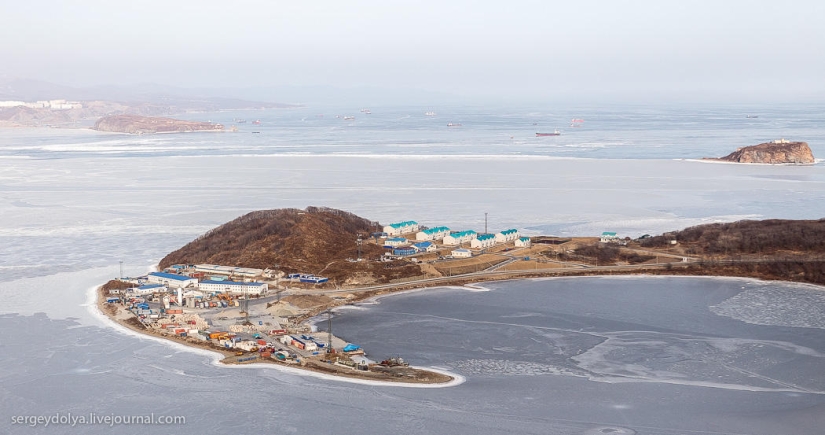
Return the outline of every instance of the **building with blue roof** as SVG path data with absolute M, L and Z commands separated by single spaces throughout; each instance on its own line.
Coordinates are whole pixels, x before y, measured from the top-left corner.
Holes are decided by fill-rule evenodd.
M 531 247 L 531 239 L 528 237 L 519 237 L 515 242 L 515 247 Z
M 486 248 L 494 246 L 496 243 L 496 235 L 492 234 L 481 234 L 483 235 L 478 235 L 475 239 L 471 240 L 471 248 Z
M 472 230 L 463 231 L 452 233 L 444 237 L 443 244 L 451 246 L 456 246 L 465 243 L 469 242 L 477 237 L 477 233 Z
M 131 288 L 126 290 L 126 293 L 131 296 L 142 296 L 157 293 L 163 293 L 167 291 L 167 287 L 161 284 L 149 284 Z
M 393 255 L 400 256 L 406 256 L 413 255 L 417 253 L 417 250 L 412 246 L 407 245 L 403 246 L 400 246 L 393 249 Z
M 600 238 L 600 242 L 605 243 L 618 242 L 619 238 L 615 232 L 603 232 Z
M 419 252 L 433 252 L 437 250 L 436 246 L 433 242 L 427 241 L 424 242 L 421 242 L 413 244 L 413 247 Z
M 421 241 L 433 241 L 442 240 L 445 236 L 450 234 L 450 229 L 444 226 L 440 226 L 420 231 L 416 234 L 416 240 Z
M 404 222 L 393 223 L 383 227 L 383 232 L 387 233 L 388 237 L 396 236 L 409 233 L 417 232 L 419 229 L 419 224 L 414 221 L 402 221 Z
M 496 242 L 499 243 L 505 243 L 517 240 L 520 235 L 518 229 L 508 229 L 495 234 Z
M 151 284 L 161 284 L 171 288 L 184 288 L 190 286 L 197 286 L 198 280 L 189 276 L 159 272 L 152 272 L 147 275 L 147 281 Z

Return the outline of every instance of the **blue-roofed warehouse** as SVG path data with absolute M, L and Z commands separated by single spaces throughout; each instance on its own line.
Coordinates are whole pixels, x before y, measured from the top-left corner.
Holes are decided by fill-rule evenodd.
M 417 253 L 417 250 L 412 246 L 401 246 L 393 249 L 393 255 L 402 256 L 406 256 L 413 255 Z
M 160 284 L 175 288 L 182 288 L 190 286 L 197 286 L 198 280 L 189 276 L 174 274 L 159 272 L 152 272 L 147 275 L 147 281 L 151 284 Z
M 424 242 L 421 242 L 413 244 L 413 247 L 419 252 L 433 252 L 437 250 L 436 246 L 433 242 L 427 241 Z

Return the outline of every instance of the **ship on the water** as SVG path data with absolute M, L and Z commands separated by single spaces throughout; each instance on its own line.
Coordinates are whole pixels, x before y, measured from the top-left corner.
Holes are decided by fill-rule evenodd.
M 556 136 L 560 136 L 561 133 L 557 129 L 553 131 L 555 132 L 549 133 L 542 133 L 538 132 L 536 133 L 536 137 Z
M 448 123 L 447 126 L 450 127 L 459 127 L 463 125 L 460 123 Z
M 434 116 L 437 114 L 433 111 L 427 111 L 426 113 L 425 111 L 425 116 Z

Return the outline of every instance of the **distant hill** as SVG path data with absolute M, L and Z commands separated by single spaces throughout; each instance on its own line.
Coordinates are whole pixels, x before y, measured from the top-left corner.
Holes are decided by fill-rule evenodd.
M 94 130 L 110 132 L 115 132 L 136 134 L 149 133 L 194 132 L 192 131 L 219 131 L 223 130 L 222 124 L 214 124 L 210 122 L 203 122 L 182 120 L 162 117 L 148 117 L 144 116 L 123 114 L 104 117 L 98 120 L 93 127 Z
M 356 241 L 359 234 L 365 239 L 362 245 L 362 257 L 375 259 L 385 251 L 381 247 L 368 241 L 370 233 L 381 230 L 379 224 L 344 211 L 328 208 L 310 207 L 305 210 L 293 209 L 284 209 L 257 211 L 249 213 L 212 230 L 163 258 L 158 267 L 164 268 L 174 264 L 186 264 L 207 263 L 245 267 L 278 269 L 288 273 L 294 272 L 320 274 L 340 283 L 361 276 L 365 282 L 387 282 L 393 279 L 421 275 L 420 267 L 407 262 L 387 263 L 371 261 L 356 262 L 346 261 L 357 257 Z

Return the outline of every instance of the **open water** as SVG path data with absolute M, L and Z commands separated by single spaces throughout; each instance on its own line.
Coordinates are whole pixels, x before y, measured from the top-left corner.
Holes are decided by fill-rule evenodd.
M 11 423 L 14 416 L 65 413 L 185 415 L 188 422 L 175 433 L 327 433 L 344 430 L 366 433 L 707 434 L 818 434 L 825 431 L 825 335 L 821 321 L 825 305 L 820 287 L 729 279 L 687 278 L 586 278 L 503 282 L 483 286 L 488 290 L 436 289 L 394 296 L 337 313 L 335 332 L 365 347 L 375 359 L 400 354 L 416 365 L 439 367 L 460 375 L 465 382 L 449 388 L 425 389 L 364 385 L 256 367 L 231 368 L 216 366 L 213 355 L 130 335 L 101 318 L 90 304 L 89 289 L 117 275 L 120 260 L 127 275 L 143 273 L 167 253 L 213 227 L 252 210 L 315 205 L 342 208 L 381 222 L 412 219 L 424 224 L 481 230 L 486 211 L 492 232 L 515 226 L 528 234 L 589 235 L 612 230 L 631 237 L 703 223 L 751 218 L 820 218 L 825 216 L 825 168 L 820 164 L 801 167 L 702 163 L 693 159 L 726 154 L 736 148 L 782 137 L 809 142 L 816 156 L 825 156 L 825 110 L 821 107 L 624 108 L 524 109 L 433 108 L 436 117 L 424 117 L 427 108 L 373 107 L 371 115 L 340 107 L 186 115 L 231 125 L 236 117 L 246 119 L 237 132 L 131 136 L 62 129 L 21 129 L 0 131 L 0 394 L 0 433 L 112 433 L 106 426 L 31 428 Z M 157 433 L 159 428 L 119 426 L 116 433 Z M 559 137 L 535 138 L 535 131 L 562 130 Z M 581 127 L 568 127 L 572 118 L 585 119 Z

